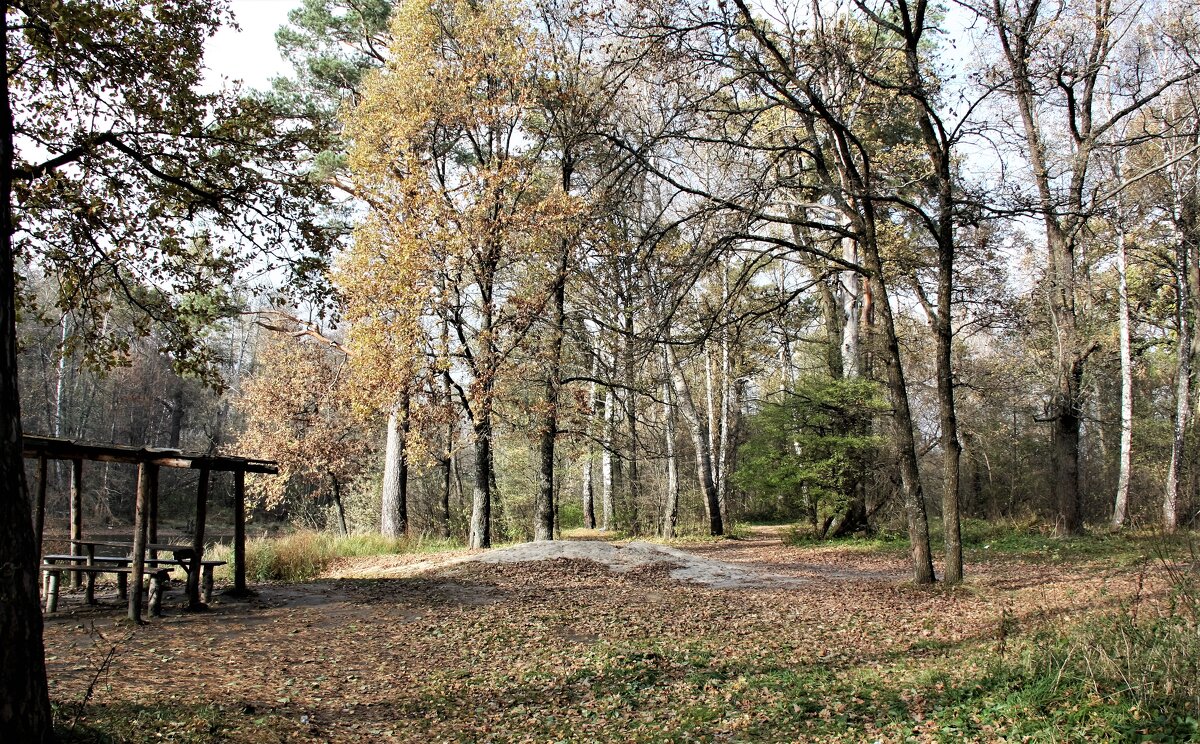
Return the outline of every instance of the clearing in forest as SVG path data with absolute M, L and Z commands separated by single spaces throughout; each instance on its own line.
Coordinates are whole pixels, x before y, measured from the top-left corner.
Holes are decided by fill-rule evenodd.
M 184 614 L 173 595 L 165 618 L 133 631 L 111 607 L 87 608 L 75 600 L 46 621 L 46 642 L 52 695 L 64 725 L 76 739 L 269 742 L 286 741 L 872 741 L 1001 740 L 1061 730 L 1099 735 L 1138 720 L 1117 721 L 1105 707 L 1079 709 L 1066 682 L 1033 698 L 1024 692 L 1039 679 L 1037 664 L 1018 661 L 1045 641 L 1040 630 L 1076 627 L 1091 614 L 1109 614 L 1134 602 L 1153 613 L 1165 585 L 1153 560 L 1116 568 L 1106 561 L 1056 560 L 1050 554 L 982 558 L 969 563 L 969 583 L 952 591 L 910 585 L 903 553 L 848 547 L 788 547 L 772 528 L 755 528 L 747 538 L 676 546 L 561 543 L 493 551 L 348 560 L 315 582 L 259 585 L 257 596 L 245 602 L 220 597 L 210 613 Z

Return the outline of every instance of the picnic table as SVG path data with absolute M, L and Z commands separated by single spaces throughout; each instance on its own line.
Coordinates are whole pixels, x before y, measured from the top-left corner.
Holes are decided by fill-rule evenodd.
M 47 612 L 55 612 L 57 607 L 59 578 L 62 573 L 83 574 L 86 578 L 86 600 L 90 605 L 95 603 L 94 591 L 96 575 L 104 573 L 116 574 L 119 595 L 123 600 L 127 595 L 127 579 L 133 572 L 133 543 L 106 539 L 76 539 L 69 542 L 83 549 L 83 555 L 46 555 L 42 568 L 46 579 Z M 196 587 L 200 596 L 191 599 L 207 602 L 211 600 L 213 585 L 213 572 L 216 566 L 224 565 L 226 561 L 202 560 L 193 546 L 164 543 L 147 543 L 145 547 L 149 554 L 143 561 L 143 574 L 151 577 L 150 606 L 152 616 L 161 614 L 161 595 L 169 583 L 169 573 L 172 568 L 181 567 L 190 578 L 198 570 L 202 575 L 200 581 L 188 581 L 188 588 Z M 98 548 L 121 548 L 122 555 L 97 555 Z M 158 552 L 170 552 L 173 558 L 158 558 Z

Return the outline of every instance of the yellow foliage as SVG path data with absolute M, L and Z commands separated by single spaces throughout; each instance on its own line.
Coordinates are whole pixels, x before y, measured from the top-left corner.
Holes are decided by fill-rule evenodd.
M 415 0 L 400 5 L 393 20 L 388 64 L 367 78 L 360 103 L 344 114 L 354 192 L 370 209 L 355 232 L 353 246 L 336 267 L 335 280 L 343 295 L 350 332 L 352 398 L 361 406 L 387 411 L 403 391 L 421 388 L 413 382 L 451 367 L 468 373 L 471 402 L 487 415 L 509 351 L 521 343 L 526 331 L 544 311 L 551 278 L 550 258 L 574 229 L 580 210 L 576 198 L 564 193 L 543 160 L 549 137 L 536 122 L 544 71 L 539 69 L 539 36 L 523 5 L 508 1 Z M 444 341 L 442 324 L 453 328 Z

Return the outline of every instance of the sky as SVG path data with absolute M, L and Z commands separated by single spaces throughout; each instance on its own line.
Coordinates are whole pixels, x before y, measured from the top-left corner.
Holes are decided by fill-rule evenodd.
M 249 87 L 262 89 L 267 87 L 270 79 L 288 72 L 289 66 L 279 56 L 274 39 L 275 30 L 286 23 L 288 11 L 301 4 L 301 0 L 230 0 L 239 29 L 223 28 L 206 44 L 207 84 L 217 88 L 222 77 L 243 82 Z

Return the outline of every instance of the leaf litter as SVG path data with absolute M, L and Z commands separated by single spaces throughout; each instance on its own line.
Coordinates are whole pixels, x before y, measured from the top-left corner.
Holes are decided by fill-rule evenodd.
M 248 602 L 218 596 L 209 613 L 183 614 L 178 591 L 169 596 L 167 617 L 142 627 L 123 643 L 80 721 L 104 726 L 116 711 L 166 710 L 143 728 L 149 742 L 169 731 L 177 741 L 507 741 L 728 741 L 893 740 L 880 722 L 899 710 L 912 721 L 903 739 L 938 740 L 923 728 L 925 693 L 916 688 L 891 699 L 879 691 L 911 682 L 913 666 L 995 645 L 999 626 L 1031 628 L 1113 607 L 1137 591 L 1142 579 L 1135 570 L 990 562 L 968 565 L 969 584 L 954 590 L 920 588 L 907 583 L 904 557 L 784 546 L 775 532 L 759 529 L 750 539 L 674 548 L 644 542 L 603 548 L 560 542 L 381 565 L 369 559 L 339 565 L 331 577 L 303 584 L 262 584 Z M 99 608 L 73 601 L 46 622 L 48 667 L 54 701 L 63 706 L 79 700 L 109 646 L 92 635 L 122 633 L 114 594 Z M 204 718 L 193 733 L 181 723 Z

